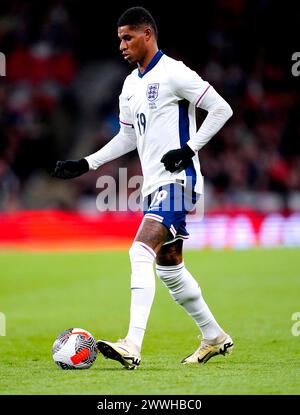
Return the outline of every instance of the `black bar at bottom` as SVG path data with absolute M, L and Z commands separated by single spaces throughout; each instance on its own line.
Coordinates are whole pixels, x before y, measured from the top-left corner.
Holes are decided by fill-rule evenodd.
M 41 413 L 52 411 L 57 414 L 70 413 L 81 413 L 82 410 L 85 414 L 96 413 L 110 413 L 110 411 L 120 414 L 130 414 L 156 411 L 161 410 L 165 412 L 193 411 L 212 414 L 216 411 L 220 410 L 224 413 L 255 413 L 265 409 L 274 413 L 281 413 L 291 407 L 300 408 L 300 395 L 202 395 L 202 396 L 190 395 L 98 395 L 0 395 L 0 409 L 6 408 L 17 413 L 25 413 L 25 409 L 29 413 Z

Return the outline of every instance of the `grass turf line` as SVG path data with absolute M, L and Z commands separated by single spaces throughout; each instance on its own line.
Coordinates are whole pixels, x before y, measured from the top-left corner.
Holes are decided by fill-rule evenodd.
M 151 394 L 299 394 L 300 384 L 299 352 L 300 336 L 292 336 L 292 314 L 300 310 L 299 296 L 300 284 L 298 260 L 300 249 L 253 249 L 244 251 L 190 251 L 185 254 L 186 265 L 199 282 L 206 300 L 219 322 L 233 337 L 236 347 L 234 353 L 226 358 L 219 356 L 212 359 L 205 365 L 181 366 L 179 361 L 198 347 L 197 329 L 194 323 L 170 297 L 162 283 L 157 280 L 157 290 L 144 342 L 141 367 L 134 371 L 124 371 L 119 363 L 99 357 L 91 369 L 84 371 L 60 371 L 52 361 L 51 348 L 55 337 L 65 329 L 71 327 L 81 327 L 93 333 L 95 337 L 113 341 L 126 334 L 129 316 L 130 291 L 129 286 L 130 265 L 127 252 L 41 253 L 0 252 L 1 281 L 0 300 L 0 311 L 6 314 L 7 335 L 0 338 L 0 394 L 95 394 L 99 395 L 128 394 L 146 395 Z

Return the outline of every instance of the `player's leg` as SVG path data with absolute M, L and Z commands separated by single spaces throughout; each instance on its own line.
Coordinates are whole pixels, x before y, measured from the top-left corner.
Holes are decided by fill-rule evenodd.
M 104 356 L 118 361 L 128 369 L 133 369 L 140 364 L 141 356 L 141 348 L 155 292 L 155 276 L 153 266 L 156 256 L 162 245 L 170 236 L 170 232 L 163 224 L 151 219 L 145 218 L 141 224 L 134 241 L 129 251 L 131 266 L 131 300 L 129 329 L 126 338 L 114 343 L 101 340 L 97 342 L 98 349 Z
M 188 314 L 192 317 L 201 332 L 202 340 L 200 347 L 193 354 L 182 360 L 183 364 L 194 363 L 204 363 L 215 355 L 227 353 L 232 350 L 233 343 L 230 337 L 223 330 L 219 325 L 211 312 L 204 299 L 200 288 L 197 282 L 184 265 L 182 251 L 183 241 L 179 239 L 173 243 L 163 245 L 156 255 L 156 269 L 158 277 L 164 282 L 174 300 L 183 307 Z
M 154 297 L 155 291 L 155 274 L 153 268 L 153 264 L 155 260 L 157 252 L 161 249 L 162 244 L 170 237 L 168 229 L 163 225 L 157 221 L 145 218 L 142 223 L 129 252 L 131 265 L 131 297 L 130 318 L 129 329 L 126 338 L 130 340 L 141 349 L 147 323 Z
M 173 243 L 169 244 L 163 245 L 156 257 L 156 269 L 158 277 L 162 280 L 169 290 L 170 294 L 177 303 L 181 305 L 194 320 L 205 339 L 210 340 L 219 336 L 223 331 L 213 316 L 203 298 L 201 290 L 198 283 L 185 266 L 183 259 L 182 251 L 183 241 L 179 239 Z

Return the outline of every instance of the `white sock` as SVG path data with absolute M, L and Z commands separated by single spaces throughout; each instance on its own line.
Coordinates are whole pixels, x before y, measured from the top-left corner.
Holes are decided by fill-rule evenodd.
M 156 265 L 157 276 L 164 282 L 174 300 L 183 307 L 186 311 L 193 319 L 199 328 L 204 339 L 210 340 L 214 339 L 224 333 L 222 329 L 218 324 L 203 298 L 201 290 L 197 282 L 185 267 L 183 261 L 181 264 L 173 266 L 166 266 Z
M 129 329 L 126 338 L 133 342 L 140 350 L 141 348 L 155 292 L 155 276 L 153 268 L 153 263 L 156 256 L 155 252 L 145 244 L 141 242 L 134 242 L 129 251 L 131 266 L 131 296 L 130 319 Z

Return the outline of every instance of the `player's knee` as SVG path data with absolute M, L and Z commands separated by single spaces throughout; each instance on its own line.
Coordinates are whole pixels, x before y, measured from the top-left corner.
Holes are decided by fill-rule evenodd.
M 153 263 L 156 256 L 155 252 L 152 249 L 152 248 L 141 242 L 135 241 L 137 242 L 133 242 L 133 243 L 129 250 L 129 254 L 131 263 L 137 263 L 149 262 Z
M 164 264 L 164 266 L 169 266 L 180 265 L 182 262 L 182 255 L 171 251 L 172 252 L 160 253 L 157 256 L 157 260 L 158 264 Z
M 183 241 L 182 240 L 178 240 L 170 244 L 165 245 L 164 244 L 158 252 L 156 259 L 157 264 L 159 264 L 163 266 L 171 266 L 169 267 L 179 265 L 183 262 L 182 251 L 182 245 Z

